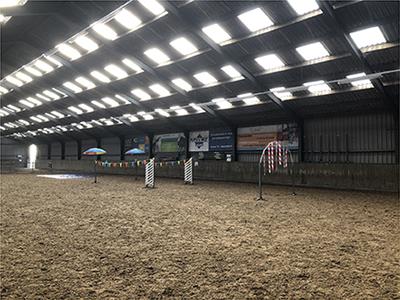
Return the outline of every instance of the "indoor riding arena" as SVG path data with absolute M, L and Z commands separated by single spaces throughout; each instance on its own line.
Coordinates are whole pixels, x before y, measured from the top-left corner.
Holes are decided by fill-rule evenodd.
M 399 164 L 400 2 L 364 0 L 334 1 L 306 0 L 222 1 L 187 0 L 71 1 L 0 0 L 1 77 L 0 82 L 0 159 L 0 299 L 396 299 L 400 299 L 400 177 Z

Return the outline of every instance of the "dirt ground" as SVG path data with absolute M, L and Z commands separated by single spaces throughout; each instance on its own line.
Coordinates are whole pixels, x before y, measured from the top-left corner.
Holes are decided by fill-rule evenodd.
M 134 181 L 133 177 L 117 176 L 102 176 L 96 186 L 91 179 L 63 180 L 40 178 L 30 174 L 1 175 L 1 299 L 400 299 L 399 206 L 398 195 L 313 189 L 298 189 L 298 196 L 291 196 L 289 188 L 266 186 L 267 202 L 254 202 L 258 190 L 255 185 L 226 183 L 198 182 L 193 186 L 186 186 L 176 180 L 158 180 L 156 190 L 144 190 L 142 180 Z

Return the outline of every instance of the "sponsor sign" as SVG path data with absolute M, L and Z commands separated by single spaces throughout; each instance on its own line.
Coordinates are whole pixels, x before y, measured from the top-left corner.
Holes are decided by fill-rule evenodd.
M 197 131 L 193 132 L 190 132 L 189 139 L 189 151 L 194 152 L 204 152 L 209 151 L 209 131 Z

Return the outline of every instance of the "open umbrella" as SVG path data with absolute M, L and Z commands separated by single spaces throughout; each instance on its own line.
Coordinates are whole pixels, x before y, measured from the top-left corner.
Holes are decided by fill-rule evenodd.
M 92 156 L 94 156 L 103 155 L 107 153 L 104 149 L 98 148 L 90 148 L 83 152 L 83 155 Z M 97 171 L 96 167 L 97 163 L 95 159 L 94 170 L 94 183 L 97 183 Z
M 126 155 L 136 155 L 145 154 L 145 151 L 138 148 L 133 148 L 125 152 Z M 135 180 L 137 180 L 137 166 L 135 163 Z

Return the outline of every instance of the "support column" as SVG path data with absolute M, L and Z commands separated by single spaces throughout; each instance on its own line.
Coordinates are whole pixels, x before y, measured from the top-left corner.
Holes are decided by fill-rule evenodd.
M 61 144 L 61 160 L 65 160 L 65 142 L 60 142 Z
M 232 161 L 238 161 L 237 145 L 237 141 L 238 129 L 239 128 L 235 127 L 231 129 L 232 133 L 233 140 L 232 147 Z
M 77 159 L 80 160 L 81 160 L 82 156 L 82 142 L 81 140 L 77 140 Z
M 400 164 L 400 129 L 399 131 L 400 123 L 399 125 L 400 120 L 399 116 L 400 112 L 395 112 L 393 116 L 394 122 L 394 130 L 395 138 L 394 136 L 395 146 L 395 162 L 396 164 Z M 400 108 L 399 109 L 400 111 Z
M 299 142 L 298 155 L 298 159 L 299 163 L 303 163 L 304 161 L 304 121 L 300 121 L 302 122 L 298 122 L 297 124 L 299 128 Z
M 96 146 L 97 148 L 101 148 L 101 139 L 96 139 Z M 101 160 L 101 156 L 99 154 L 96 159 L 99 160 Z
M 148 158 L 152 158 L 153 156 L 153 140 L 154 136 L 153 134 L 149 134 L 148 136 L 149 144 L 149 153 Z
M 51 143 L 47 144 L 47 159 L 50 160 L 51 160 Z
M 190 149 L 189 151 L 190 139 L 190 133 L 187 131 L 185 132 L 184 133 L 186 141 L 185 150 L 186 159 L 189 159 L 191 156 Z
M 119 137 L 120 141 L 120 160 L 123 161 L 125 160 L 125 136 L 121 136 Z

